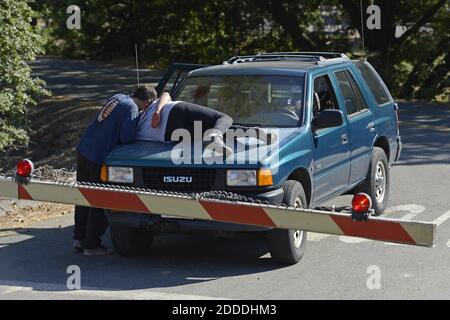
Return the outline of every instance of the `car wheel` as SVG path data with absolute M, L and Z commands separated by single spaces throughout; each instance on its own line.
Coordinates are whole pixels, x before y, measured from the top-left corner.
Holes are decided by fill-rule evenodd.
M 150 249 L 153 241 L 153 236 L 151 232 L 147 230 L 138 228 L 133 228 L 120 225 L 116 224 L 110 225 L 110 232 L 111 238 L 114 248 L 116 252 L 123 256 L 135 256 L 147 254 Z
M 268 232 L 268 243 L 271 256 L 275 261 L 285 264 L 294 264 L 301 260 L 304 255 L 307 237 L 307 232 L 300 230 L 273 229 Z M 284 193 L 283 203 L 289 206 L 299 208 L 307 206 L 306 196 L 303 187 L 298 181 L 288 180 L 283 187 Z
M 373 147 L 373 154 L 368 175 L 363 183 L 355 189 L 356 193 L 361 192 L 367 193 L 372 198 L 372 205 L 375 212 L 374 215 L 381 215 L 387 207 L 390 189 L 390 173 L 388 160 L 384 150 L 378 147 Z

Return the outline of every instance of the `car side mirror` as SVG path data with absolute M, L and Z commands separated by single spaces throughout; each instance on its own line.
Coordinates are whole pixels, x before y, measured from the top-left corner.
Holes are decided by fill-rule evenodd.
M 342 111 L 333 109 L 326 109 L 321 111 L 320 112 L 315 120 L 314 118 L 313 126 L 314 125 L 315 130 L 326 128 L 337 127 L 341 126 L 343 123 L 343 116 Z

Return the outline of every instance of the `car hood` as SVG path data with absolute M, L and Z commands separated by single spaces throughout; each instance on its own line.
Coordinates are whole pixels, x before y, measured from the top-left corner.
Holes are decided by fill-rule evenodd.
M 134 141 L 132 143 L 118 146 L 110 153 L 105 162 L 107 165 L 114 166 L 164 167 L 177 166 L 203 166 L 208 162 L 213 167 L 249 167 L 248 163 L 238 164 L 222 163 L 219 161 L 214 161 L 214 157 L 211 153 L 205 152 L 201 160 L 201 152 L 198 152 L 199 156 L 194 153 L 194 147 L 187 148 L 188 156 L 179 152 L 187 152 L 179 150 L 181 144 L 173 143 L 165 143 L 149 141 Z M 301 129 L 299 128 L 277 128 L 276 133 L 279 138 L 279 146 L 281 146 L 290 139 L 291 136 Z M 261 142 L 256 139 L 245 139 L 238 138 L 237 140 L 240 145 L 235 147 L 234 154 L 239 154 L 244 149 L 254 148 Z M 188 163 L 184 163 L 178 164 L 174 162 L 172 157 L 177 157 L 182 155 L 192 160 Z M 257 168 L 264 161 L 264 157 L 256 164 Z

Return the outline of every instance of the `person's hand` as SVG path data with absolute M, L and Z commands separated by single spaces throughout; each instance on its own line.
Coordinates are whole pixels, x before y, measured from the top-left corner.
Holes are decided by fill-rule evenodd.
M 158 112 L 154 112 L 154 115 L 153 113 L 151 124 L 152 128 L 157 128 L 160 122 L 160 114 Z

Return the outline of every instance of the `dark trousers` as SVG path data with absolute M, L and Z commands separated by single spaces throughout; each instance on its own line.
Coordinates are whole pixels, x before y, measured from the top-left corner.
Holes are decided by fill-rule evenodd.
M 108 226 L 108 222 L 105 213 L 103 209 L 79 206 L 75 206 L 75 218 L 74 239 L 84 241 L 84 247 L 87 249 L 91 249 L 101 245 L 101 237 L 105 232 Z M 78 154 L 77 161 L 77 181 L 99 183 L 100 181 L 101 166 L 93 162 Z
M 231 117 L 221 112 L 195 104 L 186 102 L 178 102 L 171 110 L 168 117 L 165 133 L 165 141 L 171 141 L 171 134 L 177 129 L 187 129 L 193 138 L 194 134 L 194 121 L 202 121 L 202 134 L 209 129 L 215 129 L 223 135 L 231 127 L 233 120 Z

